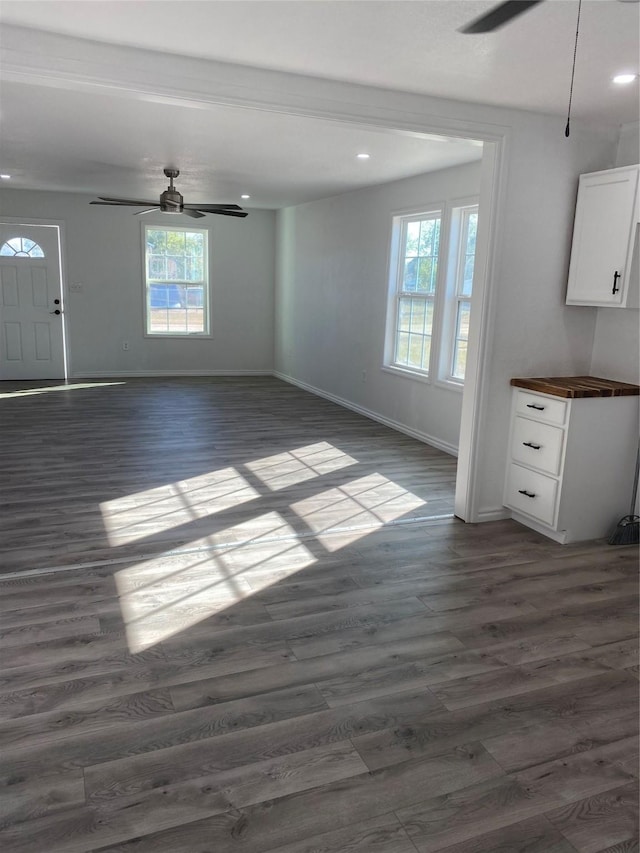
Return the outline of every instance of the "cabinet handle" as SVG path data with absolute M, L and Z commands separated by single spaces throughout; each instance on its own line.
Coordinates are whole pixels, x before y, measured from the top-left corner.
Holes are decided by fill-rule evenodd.
M 616 271 L 615 270 L 614 275 L 612 293 L 614 296 L 617 292 L 621 289 L 617 286 L 617 282 L 620 277 L 620 272 Z
M 528 442 L 523 442 L 523 445 L 530 448 L 535 450 L 539 450 L 541 449 L 541 445 L 537 445 L 531 442 L 526 441 Z
M 537 497 L 535 493 L 531 493 L 526 490 L 522 489 L 524 490 L 518 490 L 519 493 L 528 497 L 529 498 L 533 498 Z
M 546 407 L 535 404 L 526 404 L 527 407 L 533 409 L 540 411 L 544 411 Z

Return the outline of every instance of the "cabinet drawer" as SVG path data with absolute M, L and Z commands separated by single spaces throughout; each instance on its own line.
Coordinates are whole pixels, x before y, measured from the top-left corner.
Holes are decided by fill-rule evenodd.
M 559 427 L 542 423 L 522 417 L 517 416 L 514 420 L 511 448 L 511 458 L 515 461 L 527 466 L 533 467 L 554 475 L 559 474 L 564 440 L 564 430 Z
M 558 481 L 552 478 L 512 463 L 509 467 L 505 492 L 505 505 L 530 516 L 548 525 L 553 527 L 556 505 L 556 499 L 558 492 Z
M 516 402 L 516 413 L 537 420 L 559 425 L 564 425 L 567 415 L 568 404 L 566 400 L 560 399 L 554 399 L 523 391 L 518 391 Z

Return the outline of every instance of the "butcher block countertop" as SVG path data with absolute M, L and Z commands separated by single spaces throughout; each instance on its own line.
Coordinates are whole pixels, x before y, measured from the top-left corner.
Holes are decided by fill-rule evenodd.
M 640 395 L 640 386 L 633 384 L 588 376 L 564 376 L 566 377 L 511 378 L 511 385 L 537 392 L 567 398 L 611 397 Z

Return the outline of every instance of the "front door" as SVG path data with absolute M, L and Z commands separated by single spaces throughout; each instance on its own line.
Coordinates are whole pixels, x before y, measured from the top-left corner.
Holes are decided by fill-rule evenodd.
M 0 223 L 0 380 L 45 379 L 65 379 L 65 360 L 59 241 L 59 228 L 54 226 L 19 225 Z

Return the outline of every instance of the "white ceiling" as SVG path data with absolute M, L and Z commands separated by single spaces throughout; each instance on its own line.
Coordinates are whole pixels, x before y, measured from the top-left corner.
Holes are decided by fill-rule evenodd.
M 578 0 L 546 0 L 500 30 L 480 37 L 460 34 L 458 28 L 495 4 L 494 0 L 129 0 L 29 0 L 3 0 L 0 12 L 1 24 L 33 28 L 106 43 L 162 51 L 166 68 L 180 56 L 190 56 L 446 98 L 532 110 L 561 116 L 566 113 Z M 247 206 L 278 207 L 477 159 L 482 148 L 463 141 L 429 141 L 414 134 L 398 134 L 321 120 L 224 106 L 195 109 L 187 103 L 155 103 L 9 77 L 1 86 L 2 140 L 0 171 L 12 173 L 12 186 L 153 198 L 167 185 L 161 167 L 174 164 L 183 170 L 177 185 L 190 201 L 235 201 L 243 191 L 252 194 Z M 639 3 L 616 0 L 583 0 L 573 104 L 575 118 L 617 125 L 639 120 L 638 83 L 622 89 L 611 83 L 613 73 L 639 70 Z M 365 149 L 372 159 L 358 162 L 354 155 Z

